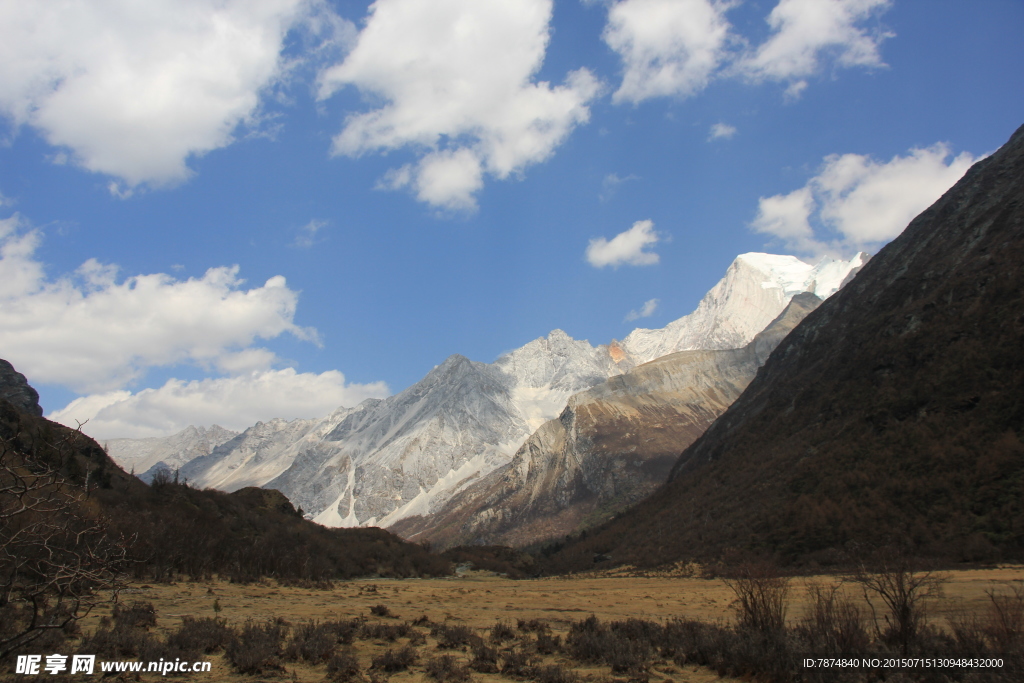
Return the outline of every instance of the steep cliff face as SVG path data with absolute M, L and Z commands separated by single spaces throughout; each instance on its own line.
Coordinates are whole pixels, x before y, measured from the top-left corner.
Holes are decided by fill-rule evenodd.
M 570 546 L 554 558 L 556 568 L 594 566 L 595 552 L 615 561 L 648 565 L 685 559 L 715 557 L 734 550 L 768 552 L 793 562 L 839 562 L 850 543 L 863 547 L 889 543 L 910 544 L 918 553 L 956 560 L 1024 558 L 1024 353 L 1024 127 L 996 154 L 976 164 L 958 183 L 868 263 L 854 280 L 810 315 L 783 342 L 745 392 L 700 439 L 683 452 L 667 486 L 585 541 Z
M 0 359 L 0 399 L 6 400 L 18 410 L 40 418 L 43 414 L 43 410 L 38 402 L 39 398 L 38 392 L 29 385 L 24 375 L 16 371 L 8 361 Z
M 662 357 L 572 396 L 559 417 L 544 424 L 530 436 L 508 464 L 456 496 L 433 515 L 406 518 L 390 527 L 405 537 L 446 546 L 470 543 L 527 545 L 596 524 L 642 498 L 663 483 L 678 454 L 679 444 L 693 442 L 741 393 L 778 342 L 821 300 L 806 292 L 797 296 L 778 319 L 743 349 L 709 351 L 685 351 Z

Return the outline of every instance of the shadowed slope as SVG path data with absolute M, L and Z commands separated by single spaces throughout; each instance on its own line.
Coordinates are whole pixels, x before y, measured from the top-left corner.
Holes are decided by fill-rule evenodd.
M 593 567 L 596 554 L 611 554 L 611 562 L 653 565 L 690 558 L 717 558 L 736 550 L 774 553 L 789 561 L 841 562 L 845 549 L 895 542 L 912 544 L 917 552 L 951 560 L 1020 559 L 1024 551 L 1024 335 L 1024 127 L 993 156 L 975 165 L 965 177 L 868 263 L 851 283 L 806 318 L 780 345 L 745 392 L 705 434 L 682 454 L 666 486 L 614 523 L 553 555 L 553 569 Z

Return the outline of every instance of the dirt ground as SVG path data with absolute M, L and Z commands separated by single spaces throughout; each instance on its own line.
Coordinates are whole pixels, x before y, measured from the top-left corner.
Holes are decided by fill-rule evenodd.
M 515 626 L 518 620 L 541 620 L 564 639 L 571 624 L 594 614 L 603 621 L 621 620 L 632 617 L 660 621 L 675 617 L 695 618 L 712 622 L 727 622 L 735 619 L 734 594 L 722 580 L 684 576 L 632 576 L 628 574 L 515 581 L 479 572 L 466 572 L 460 577 L 437 579 L 369 579 L 339 583 L 328 589 L 288 587 L 269 582 L 251 585 L 209 582 L 134 585 L 120 595 L 121 603 L 152 602 L 158 615 L 158 630 L 166 632 L 178 627 L 183 616 L 219 617 L 236 626 L 250 620 L 285 619 L 294 626 L 310 620 L 369 618 L 370 622 L 401 623 L 426 615 L 433 622 L 450 622 L 485 631 L 501 620 Z M 945 617 L 959 610 L 981 612 L 989 601 L 986 591 L 1005 590 L 1008 583 L 1024 580 L 1024 567 L 1011 566 L 943 573 L 942 593 L 931 600 L 929 615 L 938 625 L 945 625 Z M 319 682 L 325 679 L 325 669 L 286 661 L 281 672 L 254 677 L 234 674 L 221 653 L 211 657 L 212 670 L 186 679 L 209 682 L 265 680 Z M 656 665 L 650 679 L 652 683 L 697 683 L 723 680 L 714 671 L 664 662 Z M 788 615 L 793 622 L 803 615 L 809 583 L 835 583 L 835 576 L 792 579 Z M 619 678 L 606 667 L 584 667 L 560 654 L 545 657 L 543 664 L 558 664 L 576 671 L 584 681 L 604 682 Z M 426 660 L 440 653 L 430 637 L 419 647 L 420 661 L 412 670 L 389 675 L 392 683 L 429 681 L 422 667 Z M 371 659 L 388 648 L 405 645 L 405 638 L 396 643 L 356 640 L 355 648 L 365 671 Z M 473 673 L 472 680 L 480 683 L 510 683 L 500 675 Z M 82 623 L 84 631 L 93 631 L 109 608 L 94 613 Z M 372 617 L 370 607 L 385 605 L 394 618 Z M 860 597 L 860 588 L 847 583 L 845 589 Z M 159 678 L 153 674 L 143 674 L 142 681 Z M 454 655 L 468 660 L 469 654 L 455 651 Z

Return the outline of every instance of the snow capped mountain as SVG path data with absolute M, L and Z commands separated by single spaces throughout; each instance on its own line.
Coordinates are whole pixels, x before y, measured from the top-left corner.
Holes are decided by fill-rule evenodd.
M 617 345 L 637 365 L 674 352 L 696 349 L 731 349 L 745 346 L 778 315 L 795 295 L 801 292 L 810 292 L 822 299 L 828 298 L 865 264 L 869 256 L 862 251 L 847 262 L 824 257 L 817 265 L 812 266 L 792 256 L 749 253 L 738 256 L 730 266 L 724 278 L 705 295 L 694 312 L 658 330 L 636 329 Z
M 867 258 L 862 254 L 848 262 L 825 260 L 814 267 L 788 255 L 744 254 L 736 259 L 723 278 L 702 300 L 696 311 L 659 330 L 636 330 L 622 341 L 595 347 L 558 329 L 486 364 L 454 354 L 408 389 L 384 400 L 368 400 L 352 409 L 341 409 L 320 420 L 276 420 L 260 423 L 184 465 L 181 471 L 193 484 L 231 490 L 254 485 L 278 489 L 316 521 L 329 526 L 390 525 L 409 517 L 430 515 L 459 492 L 509 462 L 526 439 L 544 423 L 559 416 L 570 397 L 655 358 L 682 350 L 741 348 L 780 314 L 794 295 L 808 290 L 823 298 L 834 292 Z
M 138 439 L 111 439 L 104 443 L 111 458 L 127 471 L 138 473 L 143 480 L 149 481 L 158 469 L 176 470 L 195 458 L 208 455 L 218 446 L 236 437 L 238 433 L 213 424 L 210 428 L 190 426 L 170 436 Z

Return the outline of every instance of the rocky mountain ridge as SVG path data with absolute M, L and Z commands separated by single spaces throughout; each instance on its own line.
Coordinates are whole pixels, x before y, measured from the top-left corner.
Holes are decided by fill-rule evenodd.
M 407 539 L 430 541 L 436 548 L 470 544 L 527 546 L 589 527 L 643 498 L 663 483 L 681 448 L 696 439 L 741 393 L 781 339 L 821 301 L 815 295 L 805 291 L 795 296 L 780 316 L 741 349 L 680 351 L 648 362 L 570 397 L 559 417 L 545 423 L 528 438 L 509 462 L 458 494 L 433 514 L 403 518 L 389 528 Z
M 747 254 L 738 257 L 721 281 L 704 298 L 696 311 L 660 330 L 639 330 L 622 341 L 596 347 L 556 329 L 487 365 L 454 354 L 411 387 L 386 399 L 368 401 L 319 420 L 273 420 L 253 427 L 182 466 L 181 471 L 194 485 L 232 490 L 255 485 L 279 489 L 310 517 L 327 526 L 390 525 L 409 516 L 432 514 L 456 494 L 508 462 L 531 433 L 561 413 L 569 397 L 635 367 L 652 354 L 674 352 L 699 343 L 727 349 L 729 344 L 745 345 L 783 310 L 793 295 L 806 290 L 830 295 L 866 260 L 862 254 L 847 263 L 827 259 L 815 267 L 790 256 Z

